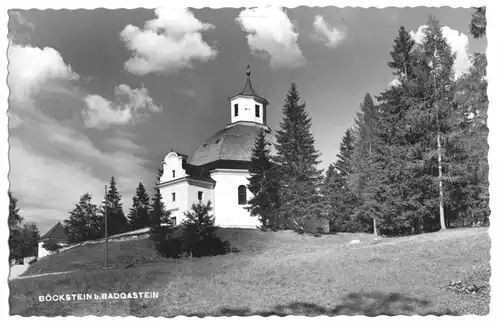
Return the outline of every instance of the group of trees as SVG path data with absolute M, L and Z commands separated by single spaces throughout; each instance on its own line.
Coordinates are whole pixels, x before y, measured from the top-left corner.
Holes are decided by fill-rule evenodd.
M 422 42 L 417 43 L 402 25 L 390 53 L 392 59 L 388 64 L 398 81 L 376 97 L 366 93 L 353 127 L 345 132 L 336 162 L 330 165 L 324 178 L 318 168 L 318 157 L 304 104 L 300 104 L 296 86 L 292 83 L 283 108 L 284 117 L 276 136 L 276 155 L 271 155 L 264 132 L 257 139 L 252 157 L 250 184 L 249 189 L 254 195 L 250 203 L 250 214 L 261 217 L 262 227 L 302 229 L 304 220 L 309 216 L 329 219 L 331 230 L 345 232 L 363 231 L 391 235 L 401 235 L 432 231 L 453 226 L 487 225 L 489 216 L 488 169 L 487 155 L 488 151 L 486 56 L 476 52 L 471 59 L 473 64 L 469 71 L 456 78 L 454 68 L 455 55 L 443 34 L 439 22 L 430 15 Z M 469 25 L 474 38 L 484 37 L 486 24 L 484 8 L 477 8 Z
M 133 204 L 129 211 L 128 217 L 124 214 L 122 203 L 122 197 L 118 190 L 115 178 L 111 177 L 108 190 L 99 207 L 91 202 L 93 197 L 88 193 L 83 194 L 73 210 L 71 211 L 68 219 L 64 220 L 65 228 L 68 234 L 69 241 L 72 243 L 103 238 L 105 237 L 105 215 L 107 212 L 107 230 L 108 236 L 144 228 L 152 228 L 159 227 L 161 223 L 169 222 L 169 213 L 166 211 L 161 199 L 161 195 L 159 189 L 155 189 L 155 194 L 151 200 L 143 184 L 139 183 L 133 200 Z M 159 171 L 158 180 L 162 172 Z
M 19 213 L 19 208 L 17 202 L 18 202 L 11 191 L 8 192 L 9 200 L 9 214 L 8 218 L 9 232 L 9 240 L 8 240 L 10 252 L 9 260 L 24 258 L 24 257 L 37 256 L 38 252 L 38 243 L 40 239 L 40 233 L 37 224 L 33 222 L 23 223 L 24 219 Z
M 348 212 L 336 217 L 351 222 L 355 219 L 360 230 L 368 230 L 388 235 L 401 235 L 432 231 L 453 226 L 470 226 L 474 224 L 488 225 L 489 209 L 487 145 L 488 129 L 486 123 L 487 103 L 486 57 L 476 52 L 471 59 L 473 64 L 469 72 L 455 78 L 454 64 L 455 56 L 442 33 L 442 29 L 435 17 L 429 17 L 421 44 L 416 43 L 405 28 L 401 27 L 391 52 L 392 61 L 388 63 L 397 79 L 398 83 L 375 97 L 376 103 L 370 95 L 366 94 L 354 126 L 354 137 L 347 133 L 343 140 L 350 143 L 353 150 L 340 149 L 339 161 L 346 161 L 350 166 L 350 173 L 347 177 L 348 185 L 342 191 L 343 195 L 353 194 L 356 198 L 356 204 L 345 203 Z M 327 187 L 339 187 L 334 180 Z M 339 173 L 339 168 L 333 164 L 333 169 Z

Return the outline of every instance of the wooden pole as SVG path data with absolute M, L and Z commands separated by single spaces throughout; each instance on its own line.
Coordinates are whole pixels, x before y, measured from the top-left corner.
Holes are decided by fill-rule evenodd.
M 107 270 L 108 266 L 108 231 L 107 212 L 108 205 L 107 200 L 107 185 L 105 185 L 105 267 Z

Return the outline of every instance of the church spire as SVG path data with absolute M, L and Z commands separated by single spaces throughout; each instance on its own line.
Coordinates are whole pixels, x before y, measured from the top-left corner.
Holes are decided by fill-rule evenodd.
M 254 90 L 250 79 L 251 71 L 249 63 L 247 66 L 246 73 L 246 81 L 245 85 L 243 89 L 238 95 L 251 96 L 255 97 L 259 97 Z
M 251 70 L 250 65 L 247 65 L 245 73 L 246 73 L 246 81 L 243 90 L 237 94 L 229 98 L 231 109 L 231 123 L 233 123 L 241 121 L 250 122 L 266 125 L 266 110 L 268 103 L 266 99 L 259 96 L 257 94 L 253 88 L 250 77 L 251 75 Z

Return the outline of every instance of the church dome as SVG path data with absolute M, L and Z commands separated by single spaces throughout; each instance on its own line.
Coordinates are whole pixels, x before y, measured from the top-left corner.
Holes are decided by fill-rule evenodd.
M 251 158 L 252 150 L 254 148 L 256 139 L 261 130 L 264 129 L 268 136 L 268 140 L 272 142 L 270 128 L 264 125 L 257 123 L 240 121 L 229 125 L 214 134 L 203 144 L 199 147 L 191 159 L 190 164 L 198 166 L 204 165 L 218 161 L 250 162 Z

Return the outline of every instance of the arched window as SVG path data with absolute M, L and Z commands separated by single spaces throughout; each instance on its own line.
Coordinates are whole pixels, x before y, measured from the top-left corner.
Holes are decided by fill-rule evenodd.
M 238 188 L 238 204 L 241 205 L 246 205 L 247 203 L 247 195 L 246 186 L 242 185 L 241 184 Z

